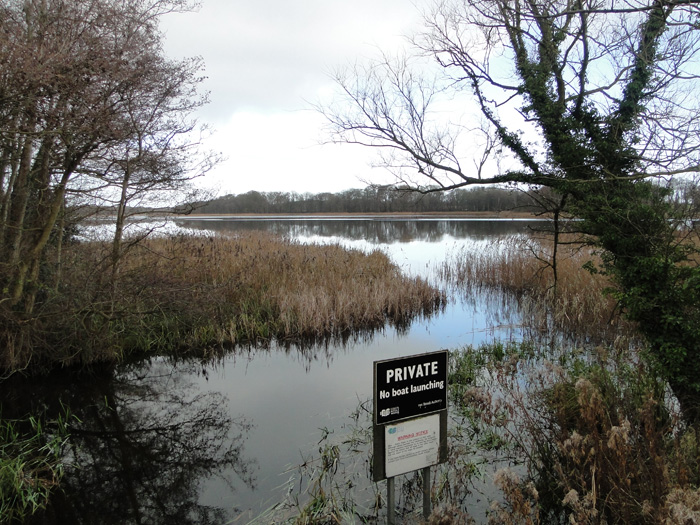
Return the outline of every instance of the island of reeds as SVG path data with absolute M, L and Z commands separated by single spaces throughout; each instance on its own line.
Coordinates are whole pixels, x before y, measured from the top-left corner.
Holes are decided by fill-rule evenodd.
M 237 345 L 306 345 L 325 340 L 345 340 L 388 325 L 401 327 L 417 315 L 428 315 L 443 305 L 446 296 L 421 278 L 405 276 L 383 251 L 364 252 L 335 245 L 310 245 L 258 231 L 225 236 L 186 234 L 148 238 L 133 244 L 120 259 L 116 270 L 110 257 L 111 243 L 82 242 L 63 247 L 60 281 L 54 289 L 47 290 L 37 315 L 23 326 L 5 324 L 6 345 L 1 362 L 6 371 L 43 366 L 113 362 L 140 355 L 218 355 Z

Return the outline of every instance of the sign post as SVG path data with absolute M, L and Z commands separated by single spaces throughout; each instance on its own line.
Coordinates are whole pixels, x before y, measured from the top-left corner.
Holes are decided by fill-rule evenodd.
M 394 476 L 422 469 L 424 491 L 423 512 L 426 519 L 430 513 L 430 467 L 447 460 L 447 374 L 448 353 L 446 350 L 374 362 L 374 373 L 373 478 L 375 482 L 388 478 L 388 524 L 394 523 L 393 494 Z

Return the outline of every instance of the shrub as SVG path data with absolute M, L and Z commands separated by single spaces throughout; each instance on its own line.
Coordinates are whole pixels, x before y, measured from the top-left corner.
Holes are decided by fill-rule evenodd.
M 493 523 L 687 523 L 679 517 L 698 516 L 697 501 L 692 500 L 700 481 L 700 453 L 694 428 L 684 424 L 679 411 L 667 394 L 665 385 L 642 364 L 616 354 L 600 350 L 593 356 L 573 357 L 562 354 L 560 364 L 545 363 L 534 367 L 513 365 L 512 359 L 488 361 L 489 374 L 482 373 L 479 381 L 467 388 L 462 400 L 472 425 L 480 427 L 479 435 L 487 431 L 496 433 L 513 455 L 515 472 L 502 471 L 495 481 L 502 490 L 502 501 L 492 503 Z

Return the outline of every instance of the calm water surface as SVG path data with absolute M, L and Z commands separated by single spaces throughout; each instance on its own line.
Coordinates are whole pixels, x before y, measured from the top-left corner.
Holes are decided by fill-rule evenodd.
M 39 403 L 68 406 L 79 419 L 68 459 L 75 465 L 66 478 L 66 498 L 52 511 L 63 519 L 70 515 L 71 523 L 245 523 L 284 498 L 298 465 L 318 455 L 319 443 L 325 435 L 343 436 L 351 413 L 372 395 L 373 361 L 382 359 L 460 347 L 498 338 L 518 338 L 517 322 L 483 297 L 452 301 L 445 311 L 431 318 L 415 320 L 405 333 L 389 329 L 346 344 L 304 350 L 275 348 L 242 350 L 214 363 L 183 362 L 175 363 L 160 359 L 123 366 L 116 370 L 96 371 L 86 378 L 59 379 Z M 407 273 L 434 279 L 436 265 L 464 245 L 478 251 L 502 234 L 526 233 L 533 223 L 522 221 L 447 220 L 307 219 L 211 219 L 179 221 L 178 227 L 224 232 L 240 230 L 268 230 L 306 242 L 337 243 L 365 250 L 382 249 Z M 9 402 L 22 407 L 31 399 L 38 401 L 37 386 L 9 385 Z

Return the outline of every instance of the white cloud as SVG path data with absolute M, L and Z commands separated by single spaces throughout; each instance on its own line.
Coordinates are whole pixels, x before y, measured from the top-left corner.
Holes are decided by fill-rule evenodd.
M 313 111 L 296 111 L 267 113 L 248 111 L 240 111 L 232 115 L 228 123 L 220 126 L 212 141 L 211 146 L 223 152 L 229 158 L 213 175 L 207 182 L 221 188 L 221 193 L 242 193 L 252 190 L 264 191 L 305 192 L 334 192 L 365 186 L 363 179 L 371 178 L 372 182 L 383 183 L 389 182 L 388 174 L 383 170 L 370 168 L 370 151 L 360 147 L 320 144 L 320 128 L 323 124 L 323 118 Z
M 201 111 L 201 120 L 211 123 L 217 132 L 207 145 L 210 149 L 221 151 L 228 159 L 207 177 L 207 185 L 220 184 L 222 193 L 238 193 L 254 189 L 262 191 L 335 191 L 364 185 L 359 178 L 382 182 L 388 181 L 385 172 L 369 168 L 371 152 L 349 146 L 318 145 L 323 118 L 308 110 L 309 104 L 331 89 L 330 71 L 374 54 L 378 48 L 389 50 L 404 44 L 404 38 L 419 22 L 419 10 L 408 0 L 226 0 L 202 0 L 201 10 L 191 13 L 167 15 L 161 26 L 166 34 L 165 52 L 176 58 L 201 55 L 206 65 L 204 89 L 210 91 L 211 103 Z
M 168 15 L 162 25 L 167 36 L 166 51 L 173 56 L 202 56 L 206 64 L 207 81 L 205 85 L 213 94 L 209 114 L 219 118 L 228 111 L 251 109 L 263 111 L 299 108 L 313 92 L 313 87 L 328 82 L 326 72 L 337 66 L 370 54 L 375 46 L 385 49 L 403 43 L 403 36 L 417 20 L 417 10 L 405 0 L 274 0 L 204 0 L 200 10 L 193 13 Z

